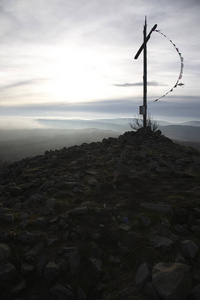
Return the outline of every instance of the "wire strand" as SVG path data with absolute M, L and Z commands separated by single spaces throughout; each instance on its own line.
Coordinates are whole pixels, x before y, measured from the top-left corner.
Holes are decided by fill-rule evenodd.
M 176 50 L 177 54 L 178 53 L 181 63 L 180 72 L 177 80 L 174 86 L 166 93 L 162 96 L 158 98 L 155 100 L 153 101 L 156 102 L 162 98 L 163 98 L 169 94 L 171 92 L 178 86 L 180 86 L 184 85 L 183 83 L 179 83 L 179 82 L 182 78 L 183 77 L 184 59 L 179 51 L 179 50 L 173 41 L 170 39 L 163 33 L 159 30 L 155 30 L 155 32 L 159 33 L 169 40 L 169 41 L 173 46 Z

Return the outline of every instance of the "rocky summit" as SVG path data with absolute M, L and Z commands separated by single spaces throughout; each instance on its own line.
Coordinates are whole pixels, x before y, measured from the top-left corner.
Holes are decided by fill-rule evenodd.
M 155 300 L 193 300 L 200 299 L 200 253 L 199 249 L 200 235 L 200 153 L 196 150 L 173 143 L 159 131 L 153 133 L 149 127 L 134 132 L 127 132 L 117 138 L 108 138 L 98 142 L 51 151 L 46 151 L 44 155 L 24 159 L 9 165 L 1 172 L 0 181 L 0 299 L 27 300 L 65 300 L 130 300 L 134 299 Z

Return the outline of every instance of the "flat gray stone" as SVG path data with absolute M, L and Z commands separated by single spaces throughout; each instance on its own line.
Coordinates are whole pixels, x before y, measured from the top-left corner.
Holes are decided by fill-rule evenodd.
M 194 300 L 199 300 L 200 298 L 200 284 L 198 284 L 198 285 L 194 287 L 191 293 L 191 299 Z
M 161 299 L 158 294 L 155 288 L 152 283 L 153 282 L 148 282 L 150 283 L 147 283 L 142 291 L 142 294 L 148 298 L 144 298 L 149 300 L 151 299 L 154 300 L 161 300 Z
M 162 204 L 158 204 L 146 202 L 140 204 L 143 208 L 153 211 L 157 212 L 161 214 L 168 215 L 172 215 L 174 213 L 172 207 L 170 205 Z
M 15 266 L 10 263 L 5 264 L 1 265 L 0 266 L 0 280 L 4 282 L 4 281 L 8 282 L 12 280 L 17 276 L 17 271 L 15 267 Z
M 99 278 L 102 270 L 102 261 L 99 259 L 93 258 L 89 258 L 89 262 L 88 267 L 89 273 L 93 276 L 91 277 L 98 278 Z
M 0 215 L 0 220 L 1 222 L 10 224 L 14 223 L 14 216 L 12 214 L 2 213 Z
M 143 226 L 147 227 L 151 225 L 151 220 L 148 216 L 141 214 L 136 215 L 137 219 L 138 217 L 142 223 Z
M 79 269 L 80 265 L 80 255 L 78 249 L 79 248 L 73 247 L 63 247 L 61 250 L 64 255 L 65 259 L 69 265 L 70 269 L 70 271 L 71 275 L 75 275 L 78 274 Z
M 27 275 L 33 272 L 35 268 L 35 267 L 29 264 L 23 263 L 22 262 L 21 269 L 21 274 L 23 275 Z
M 44 247 L 44 243 L 41 243 L 37 244 L 27 252 L 25 253 L 25 257 L 29 257 L 28 256 L 32 257 L 36 257 L 39 253 Z
M 10 186 L 12 187 L 8 187 L 8 191 L 12 194 L 10 195 L 17 196 L 22 194 L 22 189 L 20 187 L 16 186 Z
M 174 243 L 174 241 L 173 241 L 169 238 L 167 237 L 157 236 L 156 236 L 149 237 L 150 240 L 153 247 L 156 248 L 164 247 L 167 248 L 171 247 Z
M 59 283 L 55 284 L 50 290 L 50 293 L 57 298 L 54 299 L 67 300 L 74 300 L 74 297 L 72 291 L 68 288 Z
M 194 241 L 190 240 L 186 240 L 181 243 L 181 247 L 183 255 L 188 258 L 194 259 L 199 249 L 199 248 L 195 243 Z
M 84 215 L 88 213 L 88 208 L 85 206 L 77 208 L 76 208 L 70 211 L 69 214 L 69 215 L 73 216 L 71 215 L 75 216 Z
M 26 244 L 33 244 L 37 242 L 38 236 L 38 235 L 33 234 L 27 231 L 23 231 L 19 233 L 17 238 L 18 240 L 19 241 Z
M 54 212 L 56 201 L 54 198 L 49 198 L 51 199 L 48 199 L 45 203 L 44 209 L 43 207 L 40 212 L 45 215 L 49 215 L 53 213 L 54 213 Z
M 57 265 L 53 262 L 48 262 L 48 263 L 45 268 L 44 271 L 44 278 L 48 283 L 52 283 L 60 274 L 60 270 L 58 266 L 59 265 Z
M 40 206 L 44 206 L 44 205 L 46 198 L 47 197 L 41 194 L 34 194 L 36 195 L 32 195 L 29 199 L 25 201 L 23 205 L 25 207 L 23 208 L 30 209 L 36 209 L 34 208 Z
M 0 246 L 0 263 L 3 263 L 8 262 L 9 258 L 10 260 L 11 255 L 11 251 L 8 245 L 7 245 L 3 243 L 1 243 Z
M 22 279 L 11 291 L 12 294 L 17 294 L 24 290 L 26 288 L 26 284 L 25 279 Z
M 143 287 L 149 282 L 151 278 L 151 274 L 148 266 L 146 263 L 142 263 L 138 268 L 137 270 L 136 277 L 136 287 L 139 289 L 145 288 Z

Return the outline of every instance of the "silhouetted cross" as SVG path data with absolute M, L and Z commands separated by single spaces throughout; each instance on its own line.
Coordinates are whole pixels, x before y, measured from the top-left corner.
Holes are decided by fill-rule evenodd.
M 143 44 L 142 44 L 134 58 L 137 59 L 142 51 L 143 49 L 143 106 L 140 106 L 140 114 L 144 115 L 143 116 L 143 125 L 144 129 L 146 127 L 147 109 L 147 43 L 150 38 L 152 32 L 157 28 L 157 24 L 155 24 L 148 35 L 147 37 L 146 33 L 147 29 L 147 25 L 146 16 L 145 17 L 145 21 L 143 34 L 144 36 Z

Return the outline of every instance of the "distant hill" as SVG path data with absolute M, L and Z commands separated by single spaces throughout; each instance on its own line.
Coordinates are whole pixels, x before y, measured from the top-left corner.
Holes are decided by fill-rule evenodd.
M 200 127 L 200 121 L 190 121 L 188 122 L 182 123 L 182 125 L 193 126 L 195 126 Z
M 196 142 L 200 142 L 200 127 L 195 126 L 179 125 L 169 125 L 167 126 L 159 126 L 160 129 L 163 133 L 165 135 L 172 139 L 183 141 L 189 141 Z
M 113 137 L 118 137 L 120 134 L 120 132 L 109 130 L 105 130 L 88 128 L 86 129 L 41 129 L 6 131 L 0 131 L 0 161 L 6 161 L 10 162 L 24 158 L 43 154 L 47 150 L 53 150 L 76 145 L 80 145 L 83 143 L 87 143 L 100 141 L 104 138 Z
M 37 120 L 41 125 L 53 128 L 68 129 L 83 129 L 92 128 L 104 130 L 111 130 L 123 132 L 130 130 L 129 121 L 130 123 L 131 119 L 124 118 L 120 118 L 118 119 L 99 119 L 91 120 L 71 119 L 58 120 L 50 119 L 41 119 Z

